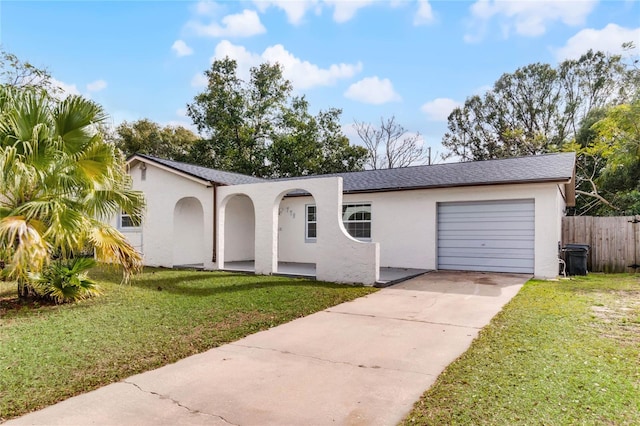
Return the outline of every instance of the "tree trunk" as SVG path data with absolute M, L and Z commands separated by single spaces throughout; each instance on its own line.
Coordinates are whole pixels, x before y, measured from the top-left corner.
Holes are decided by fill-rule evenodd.
M 17 289 L 19 298 L 24 299 L 32 297 L 37 295 L 37 294 L 34 288 L 28 282 L 21 279 L 19 279 L 18 282 L 18 287 Z

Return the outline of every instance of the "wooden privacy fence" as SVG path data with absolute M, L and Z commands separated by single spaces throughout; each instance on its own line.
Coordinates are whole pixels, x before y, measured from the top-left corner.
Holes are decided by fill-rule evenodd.
M 591 216 L 569 216 L 562 219 L 562 245 L 572 243 L 587 244 L 591 246 L 587 260 L 588 271 L 595 272 L 629 272 L 640 271 L 629 266 L 640 264 L 640 216 L 595 217 Z

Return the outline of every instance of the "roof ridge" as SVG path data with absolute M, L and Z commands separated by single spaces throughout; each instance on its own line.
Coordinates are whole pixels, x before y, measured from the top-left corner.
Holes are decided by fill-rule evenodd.
M 232 174 L 233 175 L 252 178 L 257 179 L 266 180 L 262 178 L 237 172 L 235 172 L 219 169 L 212 168 L 196 164 L 170 159 L 159 157 L 152 156 L 152 155 L 137 153 L 128 158 L 133 158 L 134 156 L 138 156 L 146 158 L 151 160 L 163 162 L 163 161 L 175 163 L 189 167 L 195 167 L 218 173 Z

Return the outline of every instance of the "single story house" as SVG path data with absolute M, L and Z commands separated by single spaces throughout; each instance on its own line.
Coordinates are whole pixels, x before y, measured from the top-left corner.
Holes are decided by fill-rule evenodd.
M 530 274 L 542 278 L 557 277 L 561 220 L 566 208 L 575 204 L 575 153 L 560 153 L 527 157 L 423 166 L 267 180 L 139 154 L 131 156 L 127 163 L 134 187 L 145 194 L 148 209 L 139 227 L 126 215 L 119 216 L 117 226 L 143 254 L 145 265 L 166 267 L 197 266 L 207 269 L 233 269 L 234 265 L 243 265 L 258 274 L 280 273 L 283 265 L 311 265 L 314 274 L 319 280 L 373 284 L 378 280 L 381 267 L 451 270 L 489 271 Z

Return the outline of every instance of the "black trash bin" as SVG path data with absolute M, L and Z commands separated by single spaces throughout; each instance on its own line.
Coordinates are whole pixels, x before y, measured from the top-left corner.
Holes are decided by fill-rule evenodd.
M 566 266 L 566 271 L 567 275 L 587 275 L 587 257 L 590 246 L 587 244 L 566 244 L 563 248 Z

